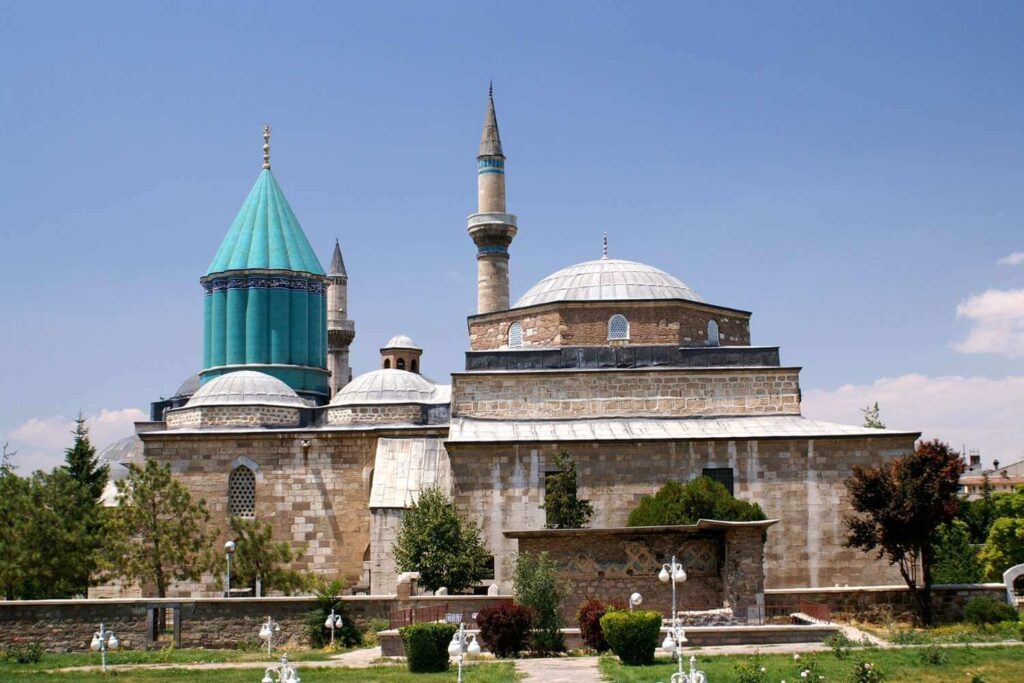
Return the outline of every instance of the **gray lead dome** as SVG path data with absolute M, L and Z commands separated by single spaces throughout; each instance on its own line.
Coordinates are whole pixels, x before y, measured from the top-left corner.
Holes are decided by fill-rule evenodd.
M 661 270 L 645 264 L 621 259 L 602 258 L 567 267 L 548 276 L 529 289 L 512 308 L 519 308 L 552 302 L 569 301 L 647 300 L 671 299 L 701 302 L 701 297 L 682 281 Z

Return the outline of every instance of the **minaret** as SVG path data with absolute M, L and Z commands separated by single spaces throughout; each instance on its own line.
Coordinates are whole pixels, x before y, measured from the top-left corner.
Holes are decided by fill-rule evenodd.
M 504 168 L 505 160 L 501 144 L 494 103 L 493 86 L 489 89 L 488 104 L 478 156 L 478 212 L 468 217 L 468 231 L 477 247 L 478 275 L 478 301 L 477 314 L 509 309 L 508 247 L 517 233 L 517 218 L 513 215 L 506 213 Z
M 328 369 L 330 373 L 330 388 L 332 397 L 352 379 L 352 372 L 349 361 L 349 348 L 355 336 L 354 322 L 348 319 L 347 298 L 347 274 L 339 244 L 337 239 L 327 277 L 329 282 L 327 294 Z

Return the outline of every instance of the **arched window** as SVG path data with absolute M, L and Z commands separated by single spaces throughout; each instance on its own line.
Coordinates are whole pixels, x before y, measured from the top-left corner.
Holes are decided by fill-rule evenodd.
M 228 481 L 228 515 L 247 518 L 251 519 L 255 517 L 255 488 L 256 480 L 255 473 L 248 467 L 241 465 L 231 471 Z
M 401 370 L 405 370 L 406 368 L 405 360 L 402 358 L 398 358 L 396 362 L 396 369 Z
M 390 369 L 391 367 L 391 363 L 390 359 L 385 359 L 384 362 L 384 366 L 383 364 L 384 369 Z
M 610 319 L 608 325 L 608 340 L 629 340 L 629 323 L 626 317 L 620 314 L 615 314 Z
M 511 349 L 523 346 L 522 329 L 521 323 L 515 322 L 510 325 L 508 332 L 508 345 Z
M 412 359 L 410 365 L 411 372 L 416 373 L 418 373 L 418 363 L 416 359 Z
M 717 322 L 713 319 L 708 322 L 707 331 L 707 342 L 709 346 L 719 346 L 720 342 L 719 327 Z

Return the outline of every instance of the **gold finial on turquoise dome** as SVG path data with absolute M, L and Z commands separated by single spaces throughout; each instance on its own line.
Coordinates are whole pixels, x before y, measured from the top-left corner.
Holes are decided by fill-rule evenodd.
M 263 162 L 262 169 L 271 169 L 270 160 L 270 147 L 269 142 L 271 131 L 270 125 L 265 125 L 263 129 L 263 137 L 264 141 L 263 148 Z

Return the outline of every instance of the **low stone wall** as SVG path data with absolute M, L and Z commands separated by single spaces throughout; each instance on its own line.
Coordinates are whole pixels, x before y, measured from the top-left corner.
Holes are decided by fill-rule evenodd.
M 889 616 L 909 618 L 917 613 L 916 603 L 907 586 L 891 585 L 887 586 L 864 586 L 800 589 L 770 589 L 765 591 L 766 606 L 769 610 L 793 607 L 802 599 L 829 605 L 833 614 L 848 614 L 867 621 L 883 619 Z M 949 622 L 962 620 L 966 603 L 975 598 L 985 596 L 1005 602 L 1005 586 L 1000 583 L 943 585 L 933 586 L 933 601 L 938 621 Z

